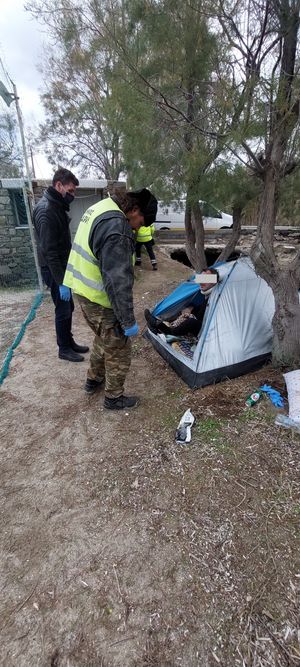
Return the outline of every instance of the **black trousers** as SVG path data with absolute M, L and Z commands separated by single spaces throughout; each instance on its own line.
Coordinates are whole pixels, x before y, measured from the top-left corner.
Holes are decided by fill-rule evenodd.
M 157 263 L 155 254 L 153 250 L 153 245 L 152 240 L 143 243 L 141 242 L 136 242 L 135 250 L 136 252 L 136 263 L 139 264 L 141 263 L 141 254 L 142 246 L 144 245 L 146 249 L 152 264 L 152 265 Z
M 167 335 L 184 336 L 188 334 L 192 334 L 195 336 L 197 336 L 201 328 L 202 320 L 201 321 L 194 317 L 189 317 L 179 324 L 174 326 L 170 326 L 163 323 L 160 323 L 158 327 L 160 333 L 163 333 Z
M 42 267 L 41 271 L 44 282 L 50 289 L 53 302 L 55 306 L 55 324 L 57 344 L 61 351 L 65 350 L 70 347 L 73 340 L 71 331 L 72 327 L 72 314 L 74 310 L 74 304 L 72 295 L 70 301 L 65 301 L 60 298 L 59 290 L 59 286 L 54 280 L 48 267 Z

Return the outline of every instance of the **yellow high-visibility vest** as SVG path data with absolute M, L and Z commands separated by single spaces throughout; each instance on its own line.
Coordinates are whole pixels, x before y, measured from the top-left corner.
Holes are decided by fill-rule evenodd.
M 136 237 L 136 241 L 142 243 L 144 243 L 150 241 L 153 237 L 155 230 L 154 224 L 153 224 L 149 226 L 141 226 L 137 232 Z
M 70 288 L 76 293 L 85 297 L 92 302 L 97 303 L 107 308 L 113 308 L 104 287 L 98 261 L 90 249 L 88 240 L 92 226 L 96 218 L 107 212 L 114 211 L 123 212 L 111 198 L 107 198 L 92 205 L 84 214 L 80 222 L 77 230 L 69 257 L 63 283 Z

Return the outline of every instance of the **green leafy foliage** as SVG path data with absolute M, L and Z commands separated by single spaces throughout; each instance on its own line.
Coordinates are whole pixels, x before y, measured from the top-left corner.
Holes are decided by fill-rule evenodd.
M 22 162 L 19 149 L 17 135 L 17 122 L 12 112 L 6 113 L 0 113 L 0 175 L 2 178 L 7 177 L 19 177 L 22 173 Z

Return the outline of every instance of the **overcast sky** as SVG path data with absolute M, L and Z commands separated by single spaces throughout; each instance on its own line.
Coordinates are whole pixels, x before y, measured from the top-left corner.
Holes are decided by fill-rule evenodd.
M 39 96 L 42 86 L 41 76 L 37 69 L 37 65 L 42 57 L 46 42 L 46 36 L 42 31 L 42 26 L 23 9 L 25 0 L 0 0 L 0 55 L 6 70 L 16 85 L 24 121 L 26 127 L 33 127 L 44 118 Z M 35 169 L 37 177 L 46 178 L 53 174 L 53 169 L 42 154 L 34 154 Z M 11 93 L 11 88 L 0 66 L 0 78 Z M 0 98 L 0 111 L 8 110 Z

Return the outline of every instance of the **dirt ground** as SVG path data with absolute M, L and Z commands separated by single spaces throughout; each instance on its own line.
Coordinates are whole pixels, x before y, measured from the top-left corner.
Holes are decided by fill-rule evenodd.
M 0 288 L 0 369 L 5 358 L 8 348 L 13 342 L 18 333 L 23 322 L 26 318 L 34 302 L 36 294 L 36 290 L 20 290 L 13 291 L 11 288 L 7 289 Z
M 134 343 L 133 361 L 126 390 L 141 396 L 141 407 L 129 413 L 110 413 L 102 408 L 103 395 L 85 396 L 83 389 L 88 362 L 73 364 L 58 360 L 53 331 L 53 314 L 50 299 L 45 300 L 17 350 L 8 377 L 1 388 L 1 541 L 0 616 L 2 632 L 0 664 L 6 667 L 281 667 L 300 665 L 299 592 L 300 575 L 299 552 L 300 481 L 299 474 L 299 435 L 274 425 L 275 409 L 266 397 L 253 408 L 245 408 L 245 397 L 263 381 L 286 393 L 282 374 L 268 366 L 254 374 L 192 392 L 140 335 Z M 190 271 L 159 253 L 159 270 L 153 274 L 145 257 L 142 269 L 137 270 L 135 290 L 137 320 L 143 328 L 143 309 L 159 300 Z M 175 445 L 174 436 L 179 419 L 189 406 L 196 417 L 190 446 Z M 92 336 L 76 308 L 74 331 L 79 342 L 91 342 Z

